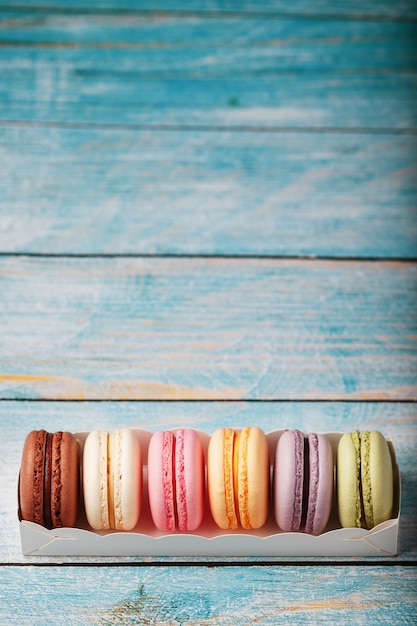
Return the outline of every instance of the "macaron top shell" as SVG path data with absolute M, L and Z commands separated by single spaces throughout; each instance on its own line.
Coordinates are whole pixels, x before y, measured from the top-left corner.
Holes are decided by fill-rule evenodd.
M 75 525 L 78 509 L 79 487 L 79 448 L 77 442 L 71 433 L 67 432 L 55 433 L 52 440 L 52 451 L 51 500 L 51 515 L 52 527 L 71 527 Z
M 301 524 L 303 501 L 304 461 L 304 434 L 297 430 L 286 430 L 280 437 L 277 444 L 274 467 L 274 504 L 275 516 L 278 526 L 285 531 L 296 531 L 300 529 Z
M 83 486 L 85 511 L 89 525 L 95 530 L 105 530 L 110 528 L 108 504 L 107 479 L 107 456 L 108 432 L 96 430 L 90 432 L 84 444 L 83 461 Z
M 129 428 L 121 428 L 110 434 L 108 443 L 109 449 L 109 482 L 108 486 L 109 492 L 109 519 L 111 527 L 120 530 L 131 530 L 136 526 L 140 513 L 142 497 L 142 462 L 140 445 L 138 437 Z
M 171 532 L 175 531 L 174 477 L 173 460 L 173 433 L 169 431 L 155 433 L 151 438 L 148 450 L 148 480 L 149 500 L 152 517 L 157 528 Z
M 262 430 L 256 427 L 252 428 L 247 427 L 240 431 L 236 431 L 231 428 L 218 429 L 212 436 L 209 443 L 207 467 L 208 477 L 208 487 L 210 507 L 214 521 L 221 529 L 235 529 L 241 526 L 246 529 L 257 529 L 264 525 L 268 514 L 269 494 L 269 451 L 266 437 Z
M 211 511 L 216 524 L 223 529 L 234 529 L 238 527 L 238 520 L 235 503 L 234 492 L 233 453 L 234 438 L 235 434 L 233 429 L 229 428 L 216 429 L 209 442 L 207 463 L 208 481 L 208 492 Z
M 23 449 L 19 482 L 19 498 L 20 512 L 23 519 L 29 521 L 44 525 L 44 464 L 45 466 L 44 458 L 47 432 L 43 430 L 39 431 L 31 431 L 26 437 Z
M 392 462 L 387 442 L 381 433 L 376 431 L 362 433 L 361 442 L 361 458 L 362 492 L 365 520 L 365 524 L 367 528 L 371 528 L 390 518 L 392 514 L 393 502 L 393 479 Z

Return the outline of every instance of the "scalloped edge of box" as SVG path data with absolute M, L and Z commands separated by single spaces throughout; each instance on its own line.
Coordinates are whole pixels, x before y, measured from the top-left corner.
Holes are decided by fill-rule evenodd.
M 111 556 L 176 557 L 182 556 L 233 557 L 338 556 L 394 556 L 397 552 L 399 518 L 387 521 L 368 531 L 357 528 L 345 528 L 329 531 L 318 536 L 314 536 L 301 533 L 278 533 L 264 537 L 246 534 L 220 535 L 209 537 L 187 534 L 166 535 L 158 537 L 137 533 L 112 533 L 103 535 L 87 530 L 75 528 L 67 528 L 48 530 L 34 523 L 25 521 L 19 522 L 23 554 L 28 556 Z

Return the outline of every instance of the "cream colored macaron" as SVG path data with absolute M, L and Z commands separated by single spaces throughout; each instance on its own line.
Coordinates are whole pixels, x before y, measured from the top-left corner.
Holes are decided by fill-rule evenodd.
M 128 428 L 121 428 L 110 434 L 102 430 L 96 430 L 89 433 L 84 446 L 83 459 L 83 487 L 85 511 L 89 525 L 95 530 L 104 530 L 112 528 L 119 530 L 132 530 L 136 525 L 140 516 L 142 497 L 142 458 L 139 440 L 135 432 Z

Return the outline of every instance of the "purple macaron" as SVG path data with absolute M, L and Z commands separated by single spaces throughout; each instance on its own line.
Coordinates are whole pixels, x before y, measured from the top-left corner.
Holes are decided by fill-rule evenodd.
M 273 493 L 275 518 L 278 525 L 284 532 L 301 531 L 312 534 L 320 534 L 325 528 L 329 518 L 332 506 L 334 478 L 333 455 L 329 440 L 324 435 L 312 433 L 306 436 L 298 430 L 286 430 L 280 437 L 277 444 L 275 456 Z

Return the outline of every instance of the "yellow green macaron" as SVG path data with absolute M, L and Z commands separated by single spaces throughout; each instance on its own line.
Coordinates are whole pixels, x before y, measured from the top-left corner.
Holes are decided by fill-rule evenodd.
M 337 492 L 339 519 L 342 527 L 371 528 L 391 518 L 393 506 L 393 472 L 391 456 L 387 442 L 383 435 L 378 431 L 355 431 L 351 433 L 345 433 L 339 441 L 337 453 Z

